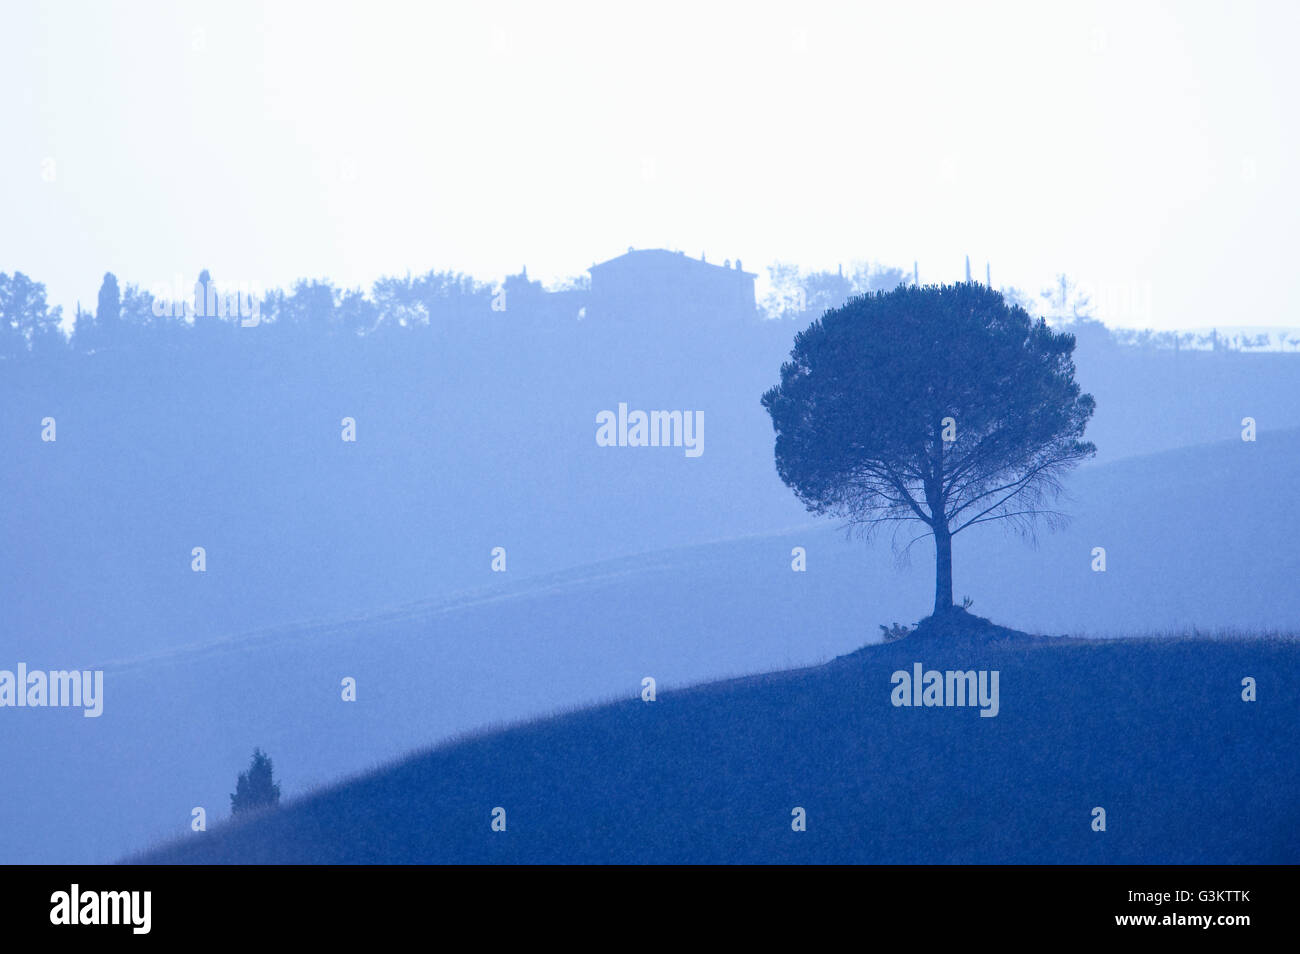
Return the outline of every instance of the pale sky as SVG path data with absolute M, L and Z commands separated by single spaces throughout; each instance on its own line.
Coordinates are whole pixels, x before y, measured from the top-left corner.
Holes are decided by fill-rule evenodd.
M 144 287 L 192 280 L 206 266 L 217 280 L 268 287 L 311 276 L 367 287 L 380 275 L 449 267 L 492 281 L 527 264 L 531 277 L 562 279 L 633 246 L 677 248 L 761 272 L 776 259 L 819 268 L 866 258 L 919 269 L 922 282 L 960 279 L 967 253 L 976 275 L 1036 292 L 1061 270 L 1094 287 L 1111 323 L 1159 328 L 1300 324 L 1288 287 L 1300 254 L 1297 107 L 1300 5 L 1288 3 L 942 4 L 491 3 L 59 2 L 6 4 L 0 29 L 3 146 L 0 150 L 0 271 L 21 271 L 46 284 L 52 303 L 92 305 L 104 271 Z

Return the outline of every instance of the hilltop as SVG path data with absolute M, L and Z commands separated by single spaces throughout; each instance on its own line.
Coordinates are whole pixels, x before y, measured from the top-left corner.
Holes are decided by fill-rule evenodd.
M 542 573 L 513 545 L 509 573 L 493 574 L 478 560 L 480 586 L 443 595 L 433 575 L 409 597 L 341 617 L 320 604 L 289 626 L 242 626 L 212 600 L 239 598 L 239 576 L 216 564 L 193 593 L 192 615 L 222 624 L 223 633 L 187 626 L 168 629 L 169 646 L 143 645 L 131 621 L 103 608 L 93 650 L 70 651 L 55 629 L 24 625 L 22 610 L 11 606 L 9 666 L 105 668 L 106 702 L 102 719 L 33 709 L 9 710 L 15 731 L 0 734 L 0 763 L 42 765 L 42 772 L 12 773 L 0 842 L 4 862 L 103 863 L 189 829 L 191 810 L 202 805 L 212 821 L 226 813 L 235 777 L 257 745 L 271 753 L 291 798 L 477 727 L 530 720 L 615 698 L 636 698 L 645 675 L 667 688 L 820 664 L 880 639 L 879 623 L 912 623 L 934 593 L 932 554 L 919 545 L 910 566 L 895 563 L 887 541 L 865 546 L 832 524 L 804 525 L 690 546 L 659 549 Z M 956 594 L 975 596 L 974 610 L 1026 632 L 1138 637 L 1157 633 L 1298 631 L 1300 608 L 1292 551 L 1300 501 L 1290 489 L 1300 477 L 1292 430 L 1251 445 L 1236 440 L 1081 469 L 1071 483 L 1073 523 L 1032 546 L 989 530 L 961 543 L 956 560 Z M 359 554 L 324 547 L 315 564 L 364 574 Z M 1108 572 L 1092 572 L 1090 550 L 1100 544 L 1108 549 Z M 347 675 L 359 683 L 357 703 L 340 701 L 340 680 Z M 377 555 L 369 562 L 405 579 L 415 573 Z M 795 546 L 807 549 L 807 572 L 791 572 Z M 269 573 L 255 585 L 286 584 L 287 576 Z M 50 751 L 76 753 L 74 758 L 45 762 Z M 597 520 L 574 530 L 590 537 Z
M 150 863 L 824 862 L 918 863 L 1294 863 L 1300 856 L 1300 807 L 1294 797 L 1300 766 L 1300 740 L 1292 730 L 1300 713 L 1300 644 L 1293 638 L 1090 640 L 1031 636 L 958 614 L 945 638 L 934 626 L 894 642 L 868 646 L 820 665 L 659 692 L 654 703 L 634 698 L 454 740 L 284 804 L 270 813 L 184 837 L 132 860 Z M 927 670 L 998 670 L 1001 704 L 995 717 L 982 717 L 977 707 L 902 707 L 891 704 L 891 676 L 918 663 Z M 1242 701 L 1241 679 L 1256 679 L 1258 702 Z M 507 831 L 491 831 L 491 813 L 505 808 Z M 1092 831 L 1093 808 L 1106 809 L 1106 831 Z M 807 831 L 792 831 L 792 811 L 805 810 Z

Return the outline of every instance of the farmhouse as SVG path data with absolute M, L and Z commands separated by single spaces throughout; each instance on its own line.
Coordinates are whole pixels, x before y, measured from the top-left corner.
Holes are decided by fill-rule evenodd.
M 707 262 L 702 254 L 698 259 L 681 252 L 658 249 L 629 249 L 625 254 L 592 266 L 587 310 L 589 315 L 603 319 L 638 318 L 649 312 L 712 318 L 753 319 L 756 314 L 755 284 L 756 274 L 744 271 L 739 260 L 720 265 Z

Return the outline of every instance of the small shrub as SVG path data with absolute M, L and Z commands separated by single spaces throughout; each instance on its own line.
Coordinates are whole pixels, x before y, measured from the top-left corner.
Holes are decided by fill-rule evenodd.
M 912 632 L 912 628 L 894 623 L 889 628 L 881 623 L 882 637 L 883 641 L 894 641 L 906 637 Z
M 273 767 L 270 758 L 259 749 L 255 749 L 249 769 L 239 774 L 237 781 L 236 792 L 231 795 L 231 808 L 232 816 L 256 809 L 278 805 L 280 794 L 279 785 L 273 779 Z

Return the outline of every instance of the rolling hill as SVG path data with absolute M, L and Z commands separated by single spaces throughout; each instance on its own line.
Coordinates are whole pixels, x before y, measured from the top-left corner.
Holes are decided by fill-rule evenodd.
M 1294 863 L 1300 855 L 1300 738 L 1292 731 L 1300 712 L 1300 643 L 1293 639 L 1096 641 L 1031 637 L 967 616 L 943 629 L 857 650 L 821 665 L 660 693 L 652 703 L 635 698 L 457 740 L 212 831 L 190 834 L 133 860 L 148 863 L 653 863 L 808 862 L 871 863 Z M 969 706 L 895 706 L 892 700 L 893 672 L 932 669 L 999 672 L 997 714 Z M 1242 701 L 1242 678 L 1256 679 L 1259 701 Z M 1105 831 L 1093 830 L 1096 808 L 1105 810 Z M 492 830 L 493 816 L 505 819 L 505 831 Z M 799 808 L 807 830 L 793 830 Z
M 485 585 L 373 612 L 198 638 L 176 633 L 176 645 L 148 652 L 124 650 L 130 639 L 106 639 L 95 657 L 74 656 L 28 639 L 9 646 L 9 666 L 24 660 L 31 668 L 104 668 L 105 715 L 87 720 L 74 711 L 11 709 L 0 742 L 0 762 L 17 767 L 6 779 L 0 858 L 8 862 L 108 862 L 155 840 L 188 831 L 192 808 L 202 805 L 213 822 L 226 814 L 235 777 L 256 745 L 271 753 L 289 798 L 468 730 L 542 716 L 603 700 L 637 698 L 643 677 L 654 676 L 661 689 L 825 662 L 879 640 L 879 623 L 910 623 L 928 611 L 933 583 L 929 549 L 918 543 L 911 565 L 897 566 L 886 543 L 849 540 L 832 525 L 807 523 L 784 530 L 590 563 L 546 574 L 484 572 Z M 1296 432 L 1261 432 L 1259 443 L 1228 442 L 1084 468 L 1071 478 L 1073 524 L 1032 546 L 988 528 L 956 545 L 956 593 L 973 595 L 977 612 L 1025 631 L 1060 634 L 1127 635 L 1231 629 L 1259 634 L 1300 628 L 1294 535 L 1300 521 Z M 358 680 L 357 702 L 341 702 L 339 685 L 346 675 Z M 1091 548 L 1108 548 L 1108 572 L 1091 572 Z M 807 572 L 791 572 L 791 549 L 807 549 Z

